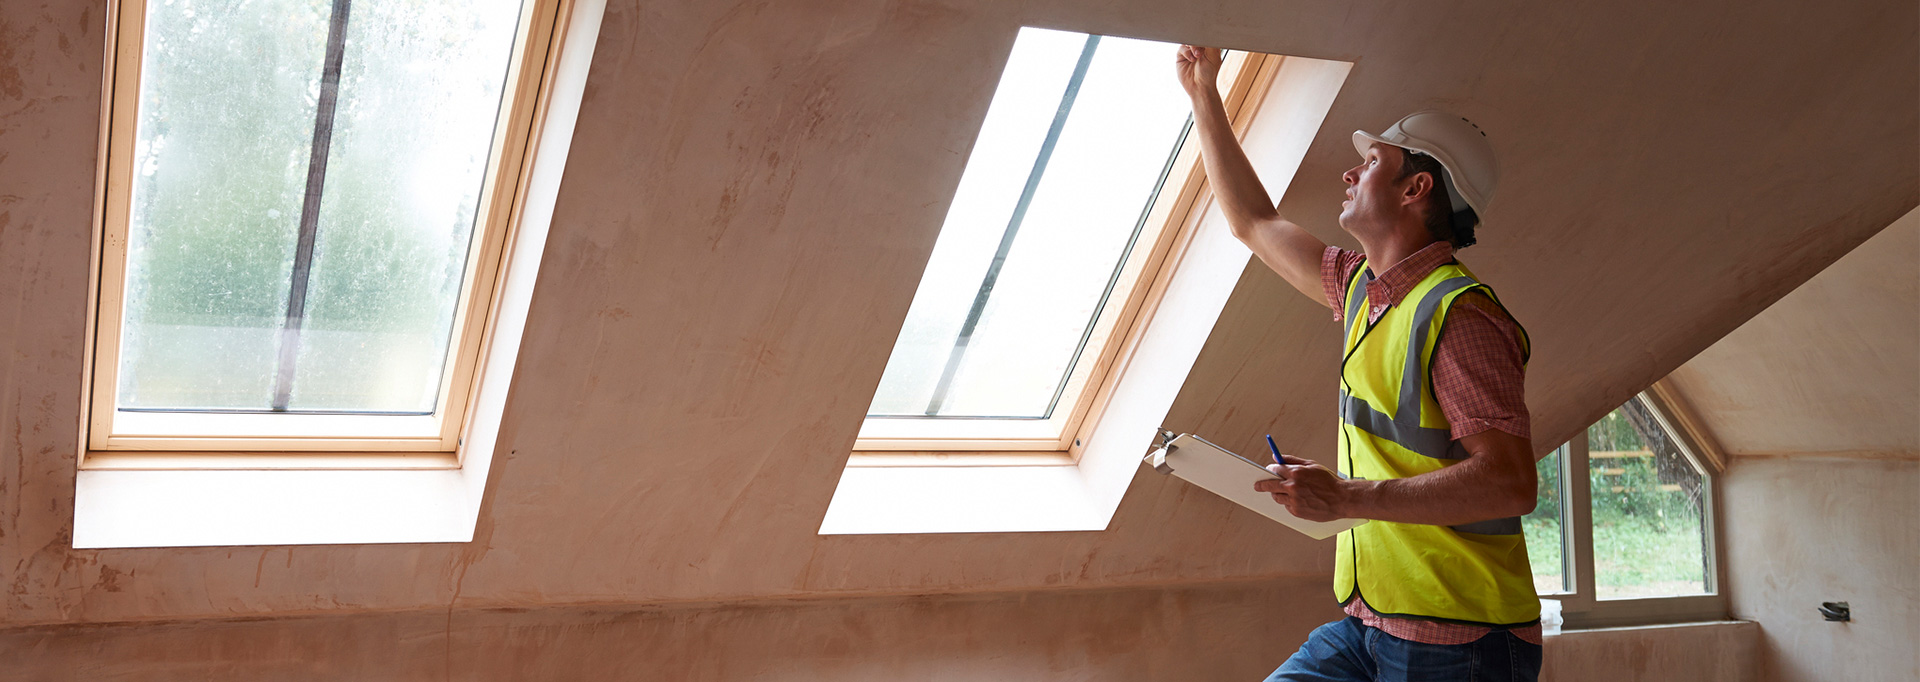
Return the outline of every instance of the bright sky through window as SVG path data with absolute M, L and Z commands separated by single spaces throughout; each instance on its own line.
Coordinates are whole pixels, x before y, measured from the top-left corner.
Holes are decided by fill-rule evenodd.
M 1095 351 L 1086 341 L 1104 306 L 1118 304 L 1111 295 L 1123 262 L 1134 247 L 1188 126 L 1188 104 L 1171 72 L 1177 45 L 1023 27 L 1018 36 L 872 406 L 869 416 L 1046 419 L 1061 403 L 1071 370 Z
M 115 407 L 122 412 L 320 412 L 429 414 L 438 403 L 508 69 L 522 7 L 520 0 L 152 0 L 146 9 Z

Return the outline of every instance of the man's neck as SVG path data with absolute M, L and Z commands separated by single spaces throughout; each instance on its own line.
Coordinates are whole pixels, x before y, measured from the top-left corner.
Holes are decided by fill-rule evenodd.
M 1418 231 L 1402 229 L 1375 239 L 1360 239 L 1362 248 L 1367 258 L 1368 266 L 1376 276 L 1395 266 L 1434 241 L 1422 226 Z

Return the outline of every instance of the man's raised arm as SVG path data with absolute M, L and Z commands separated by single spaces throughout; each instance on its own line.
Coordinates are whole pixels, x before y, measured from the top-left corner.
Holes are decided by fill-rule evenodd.
M 1210 186 L 1236 237 L 1245 243 L 1259 258 L 1301 292 L 1323 305 L 1331 305 L 1324 296 L 1320 275 L 1321 260 L 1326 244 L 1279 214 L 1235 136 L 1228 119 L 1216 81 L 1223 58 L 1219 49 L 1183 46 L 1178 50 L 1177 71 L 1182 85 L 1192 100 L 1196 132 L 1201 142 L 1202 156 Z

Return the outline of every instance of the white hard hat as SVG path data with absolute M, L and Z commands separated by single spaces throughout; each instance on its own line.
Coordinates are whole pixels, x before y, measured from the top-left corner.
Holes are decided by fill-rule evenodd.
M 1455 213 L 1468 206 L 1478 215 L 1484 215 L 1486 206 L 1493 196 L 1499 173 L 1493 150 L 1483 131 L 1463 117 L 1435 110 L 1424 110 L 1406 116 L 1378 135 L 1356 130 L 1352 137 L 1356 150 L 1364 156 L 1371 144 L 1376 142 L 1430 155 L 1441 163 L 1450 177 L 1442 179 Z

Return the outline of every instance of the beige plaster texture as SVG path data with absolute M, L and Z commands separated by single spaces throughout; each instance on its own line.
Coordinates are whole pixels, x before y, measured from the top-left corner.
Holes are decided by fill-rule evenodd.
M 1548 637 L 1544 648 L 1545 658 L 1541 678 L 1545 682 L 1750 682 L 1759 678 L 1758 655 L 1760 628 L 1750 621 L 1718 622 L 1574 631 Z
M 1296 650 L 1313 627 L 1340 616 L 1319 579 L 1292 578 L 1253 584 L 1036 593 L 852 598 L 779 602 L 698 603 L 652 608 L 463 609 L 259 619 L 210 619 L 137 625 L 51 625 L 0 631 L 0 649 L 19 653 L 0 677 L 47 682 L 113 680 L 220 682 L 230 680 L 677 680 L 832 680 L 843 682 L 1054 680 L 1170 682 L 1262 679 Z M 1688 680 L 1692 682 L 1751 681 L 1758 631 L 1750 622 L 1568 633 L 1548 639 L 1543 678 L 1552 682 Z
M 812 681 L 852 682 L 1033 680 L 1258 681 L 1285 660 L 1320 622 L 1339 616 L 1322 580 L 1295 578 L 1258 586 L 1236 585 L 1144 590 L 1070 591 L 1024 595 L 859 598 L 771 603 L 694 604 L 652 609 L 460 609 L 271 619 L 207 620 L 144 625 L 67 625 L 0 631 L 0 651 L 13 651 L 0 678 L 48 682 L 117 680 L 205 682 L 268 680 L 457 680 L 514 682 L 539 680 Z
M 601 32 L 475 540 L 468 544 L 73 550 L 70 538 L 85 349 L 104 4 L 99 0 L 0 2 L 0 568 L 0 620 L 12 627 L 75 626 L 6 635 L 11 646 L 56 652 L 44 670 L 90 666 L 97 646 L 117 650 L 121 667 L 181 647 L 217 674 L 241 675 L 252 652 L 281 661 L 395 641 L 395 665 L 506 670 L 564 635 L 594 642 L 561 652 L 639 646 L 697 672 L 792 633 L 808 633 L 848 677 L 930 668 L 898 663 L 948 654 L 831 658 L 833 647 L 938 646 L 942 638 L 991 637 L 968 656 L 1048 656 L 1018 641 L 1016 623 L 1092 628 L 1048 617 L 1048 590 L 1169 588 L 1222 581 L 1304 581 L 1205 636 L 1257 629 L 1261 639 L 1234 640 L 1233 674 L 1264 667 L 1268 638 L 1294 637 L 1324 618 L 1331 549 L 1165 476 L 1136 477 L 1105 532 L 824 537 L 815 534 L 911 300 L 1017 26 L 1034 25 L 1344 60 L 1357 64 L 1285 197 L 1282 209 L 1324 238 L 1345 243 L 1334 221 L 1354 128 L 1378 129 L 1421 106 L 1452 108 L 1487 128 L 1505 169 L 1478 245 L 1461 257 L 1496 288 L 1534 337 L 1529 393 L 1541 447 L 1560 442 L 1734 328 L 1919 204 L 1920 8 L 1909 0 L 1824 4 L 1784 2 L 1542 2 L 947 0 L 611 4 Z M 1324 458 L 1332 451 L 1337 330 L 1329 314 L 1256 265 L 1246 271 L 1166 423 L 1247 450 L 1269 431 L 1289 452 Z M 967 593 L 1027 593 L 957 626 L 915 630 L 849 602 L 783 618 L 742 616 L 729 602 Z M 540 608 L 618 609 L 704 603 L 631 630 L 528 626 L 528 640 L 503 639 L 511 617 L 444 635 L 457 614 Z M 201 637 L 204 628 L 269 627 L 194 619 L 322 614 L 349 616 L 305 633 Z M 1061 671 L 1097 658 L 1116 630 L 1100 629 L 1062 657 Z M 1088 609 L 1111 628 L 1156 628 L 1139 608 Z M 55 649 L 60 634 L 97 626 L 117 634 Z M 675 638 L 667 634 L 739 622 L 726 636 Z
M 1758 459 L 1737 458 L 1723 480 L 1728 586 L 1734 616 L 1758 622 L 1762 629 L 1761 652 L 1768 682 L 1804 682 L 1850 680 L 1895 682 L 1920 678 L 1920 581 L 1915 569 L 1920 553 L 1920 460 L 1802 457 Z M 1853 619 L 1846 623 L 1826 622 L 1816 609 L 1826 601 L 1849 601 Z
M 1687 363 L 1668 378 L 1719 448 L 1734 456 L 1817 454 L 1920 459 L 1920 210 L 1911 212 Z

